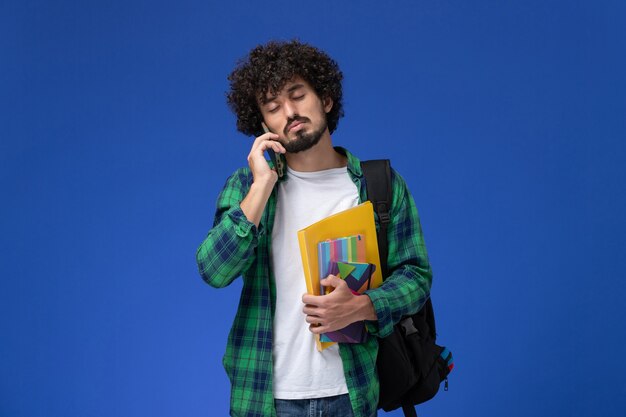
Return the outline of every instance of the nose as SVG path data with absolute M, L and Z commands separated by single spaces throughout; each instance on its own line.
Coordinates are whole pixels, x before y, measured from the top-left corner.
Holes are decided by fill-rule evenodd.
M 284 113 L 286 118 L 289 119 L 293 117 L 296 113 L 296 108 L 292 102 L 288 100 L 284 102 L 283 107 Z

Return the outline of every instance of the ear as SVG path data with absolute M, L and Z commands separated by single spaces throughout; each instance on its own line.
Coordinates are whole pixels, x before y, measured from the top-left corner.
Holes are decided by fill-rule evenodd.
M 324 110 L 325 113 L 329 113 L 331 110 L 334 104 L 332 98 L 328 97 L 327 97 L 322 101 Z

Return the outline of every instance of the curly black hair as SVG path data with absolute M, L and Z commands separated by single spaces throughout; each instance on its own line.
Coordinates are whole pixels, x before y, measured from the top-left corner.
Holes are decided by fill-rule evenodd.
M 227 103 L 237 117 L 237 129 L 247 135 L 258 135 L 263 120 L 257 100 L 266 97 L 267 93 L 274 94 L 280 92 L 284 85 L 296 76 L 300 76 L 309 83 L 321 99 L 331 98 L 333 102 L 332 110 L 327 114 L 328 129 L 331 133 L 336 129 L 339 119 L 343 116 L 342 93 L 342 83 L 343 75 L 336 62 L 324 52 L 312 46 L 297 40 L 287 42 L 281 41 L 271 41 L 264 45 L 258 45 L 242 60 L 238 64 L 228 78 L 230 82 L 230 91 L 227 95 Z

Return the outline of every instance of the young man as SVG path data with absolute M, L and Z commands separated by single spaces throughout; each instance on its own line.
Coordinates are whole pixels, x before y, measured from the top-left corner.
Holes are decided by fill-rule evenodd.
M 323 218 L 366 201 L 366 187 L 358 159 L 346 150 L 332 145 L 331 135 L 342 116 L 342 74 L 335 62 L 323 52 L 309 45 L 293 42 L 272 42 L 254 48 L 229 77 L 231 87 L 227 101 L 237 116 L 237 128 L 245 134 L 257 136 L 248 155 L 248 167 L 237 170 L 228 180 L 218 199 L 214 225 L 196 253 L 202 279 L 216 288 L 227 286 L 238 276 L 243 276 L 243 287 L 239 306 L 229 337 L 223 363 L 231 383 L 231 415 L 236 417 L 269 416 L 307 416 L 370 417 L 376 415 L 379 387 L 376 372 L 377 338 L 387 336 L 402 316 L 415 313 L 428 298 L 432 277 L 416 208 L 403 180 L 396 172 L 392 173 L 393 198 L 388 236 L 389 251 L 388 266 L 390 275 L 382 286 L 359 296 L 353 294 L 341 279 L 330 275 L 321 284 L 336 287 L 332 293 L 322 296 L 304 295 L 306 288 L 297 238 L 297 231 Z M 371 336 L 362 344 L 339 344 L 320 352 L 316 351 L 314 334 L 337 330 L 357 321 L 364 321 Z M 280 178 L 264 157 L 265 150 L 272 150 L 286 159 L 286 174 Z

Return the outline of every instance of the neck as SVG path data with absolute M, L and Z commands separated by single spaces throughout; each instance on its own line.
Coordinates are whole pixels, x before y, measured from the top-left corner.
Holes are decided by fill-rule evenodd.
M 334 150 L 329 132 L 327 130 L 317 144 L 308 150 L 296 153 L 287 153 L 285 156 L 287 164 L 291 169 L 301 172 L 312 172 L 335 168 L 344 167 L 347 165 L 347 158 Z

